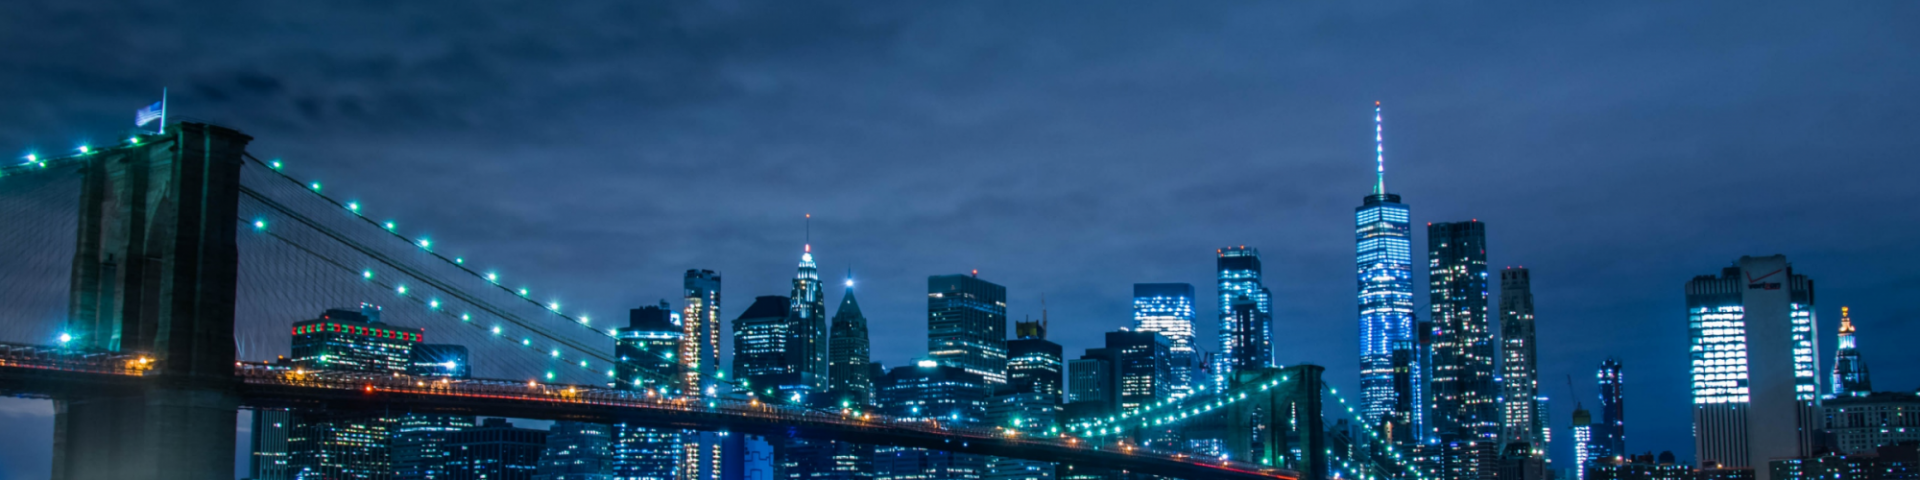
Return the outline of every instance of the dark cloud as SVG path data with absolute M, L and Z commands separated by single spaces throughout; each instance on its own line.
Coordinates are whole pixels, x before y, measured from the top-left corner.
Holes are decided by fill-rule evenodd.
M 1544 376 L 1559 428 L 1574 401 L 1593 396 L 1588 374 L 1608 354 L 1626 360 L 1635 450 L 1691 452 L 1680 285 L 1746 254 L 1784 253 L 1818 282 L 1826 327 L 1842 304 L 1855 306 L 1869 361 L 1887 366 L 1915 363 L 1897 342 L 1920 333 L 1905 297 L 1915 286 L 1913 161 L 1920 75 L 1913 6 L 1888 4 L 1761 6 L 1742 4 L 1581 5 L 1372 3 L 1364 5 L 959 3 L 943 5 L 763 2 L 365 4 L 225 2 L 179 5 L 161 2 L 12 2 L 0 6 L 1 145 L 54 150 L 119 133 L 131 111 L 171 86 L 178 116 L 226 123 L 256 135 L 255 153 L 286 159 L 295 175 L 320 180 L 446 245 L 604 313 L 679 295 L 678 273 L 690 267 L 721 269 L 735 313 L 754 295 L 785 293 L 802 239 L 801 213 L 814 213 L 813 242 L 825 272 L 856 271 L 880 360 L 897 365 L 924 353 L 924 276 L 973 270 L 1009 287 L 1013 316 L 1038 315 L 1041 294 L 1073 355 L 1128 321 L 1130 282 L 1191 281 L 1208 297 L 1213 248 L 1244 244 L 1262 249 L 1278 304 L 1283 361 L 1323 363 L 1339 385 L 1356 384 L 1351 211 L 1370 186 L 1371 101 L 1386 102 L 1389 186 L 1406 197 L 1417 222 L 1479 219 L 1489 223 L 1491 263 L 1535 268 Z M 1882 367 L 1882 388 L 1912 388 L 1920 373 Z M 1576 376 L 1582 398 L 1566 391 L 1564 375 Z

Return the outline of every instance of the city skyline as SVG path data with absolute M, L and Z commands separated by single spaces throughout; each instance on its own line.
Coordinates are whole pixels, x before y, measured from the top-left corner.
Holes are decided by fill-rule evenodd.
M 253 29 L 260 53 L 208 53 L 205 64 L 172 66 L 156 60 L 248 37 L 210 34 L 186 45 L 63 40 L 29 12 L 3 16 L 36 48 L 22 48 L 0 98 L 19 99 L 21 116 L 0 121 L 0 148 L 49 152 L 112 137 L 131 109 L 168 84 L 181 113 L 241 127 L 263 139 L 255 150 L 286 158 L 291 171 L 357 195 L 372 208 L 604 319 L 678 294 L 686 268 L 726 273 L 723 326 L 758 297 L 788 292 L 800 215 L 814 213 L 824 272 L 859 269 L 861 309 L 872 324 L 873 358 L 895 368 L 925 354 L 925 277 L 970 272 L 1008 288 L 1008 320 L 1039 314 L 1042 294 L 1070 359 L 1129 321 L 1132 282 L 1192 282 L 1198 299 L 1214 298 L 1211 249 L 1241 244 L 1262 251 L 1277 338 L 1321 339 L 1308 345 L 1275 344 L 1277 363 L 1326 365 L 1328 382 L 1356 393 L 1350 209 L 1372 169 L 1369 103 L 1383 100 L 1394 118 L 1395 190 L 1414 204 L 1413 223 L 1479 218 L 1494 225 L 1488 267 L 1529 266 L 1539 310 L 1539 370 L 1558 461 L 1573 404 L 1599 408 L 1590 384 L 1569 392 L 1559 379 L 1616 354 L 1632 369 L 1633 450 L 1669 450 L 1691 459 L 1682 283 L 1744 255 L 1784 254 L 1823 283 L 1817 346 L 1825 383 L 1840 305 L 1849 305 L 1881 390 L 1911 390 L 1920 380 L 1896 340 L 1920 336 L 1916 308 L 1899 301 L 1913 290 L 1906 227 L 1879 230 L 1859 205 L 1912 205 L 1915 141 L 1900 133 L 1920 105 L 1905 89 L 1920 73 L 1883 49 L 1920 43 L 1891 20 L 1912 15 L 1865 8 L 1734 12 L 1727 6 L 1691 5 L 1632 12 L 1589 6 L 1464 13 L 1429 5 L 1377 7 L 1099 10 L 1111 20 L 1055 29 L 1056 16 L 961 5 L 958 11 L 796 12 L 775 7 L 690 12 L 705 33 L 742 42 L 665 39 L 664 60 L 511 35 L 426 40 L 395 29 L 370 28 L 373 41 L 419 40 L 403 54 L 351 42 L 308 68 L 273 60 L 315 52 L 315 40 Z M 569 71 L 577 64 L 639 65 L 696 79 L 615 69 L 614 82 L 576 87 L 524 72 Z M 150 36 L 185 19 L 134 22 L 131 12 L 83 10 L 98 25 Z M 1214 352 L 1214 301 L 1196 301 L 1196 341 Z M 560 62 L 530 61 L 497 50 L 496 45 L 555 46 Z M 596 32 L 627 31 L 575 15 L 525 18 Z M 45 422 L 50 408 L 7 402 L 4 421 Z M 426 74 L 435 61 L 476 70 L 471 83 Z M 248 24 L 310 23 L 243 8 Z M 965 18 L 1006 18 L 983 36 Z M 1166 58 L 1153 44 L 1214 53 Z M 1757 199 L 1746 194 L 1781 180 L 1793 185 Z M 499 20 L 498 16 L 466 11 L 448 22 Z M 334 21 L 371 22 L 364 14 L 332 13 Z M 832 75 L 794 65 L 844 65 Z M 391 65 L 364 78 L 354 65 Z M 1698 30 L 1722 40 L 1691 43 Z

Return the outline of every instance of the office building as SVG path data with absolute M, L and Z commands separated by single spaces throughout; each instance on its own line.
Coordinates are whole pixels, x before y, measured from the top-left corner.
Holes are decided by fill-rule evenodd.
M 1589 469 L 1595 465 L 1596 456 L 1593 450 L 1594 445 L 1593 441 L 1592 422 L 1590 413 L 1577 403 L 1572 415 L 1571 427 L 1574 451 L 1573 480 L 1588 480 L 1587 475 Z
M 872 379 L 870 375 L 871 352 L 867 320 L 862 313 L 854 294 L 853 281 L 850 277 L 846 282 L 846 288 L 843 299 L 833 317 L 830 335 L 830 347 L 828 379 L 829 387 L 827 401 L 864 407 L 872 402 Z
M 1428 227 L 1431 320 L 1437 328 L 1433 346 L 1432 387 L 1435 432 L 1443 438 L 1482 441 L 1491 441 L 1498 436 L 1501 418 L 1498 405 L 1499 385 L 1495 380 L 1495 347 L 1488 315 L 1485 227 L 1477 221 L 1432 223 Z
M 1627 454 L 1625 443 L 1624 404 L 1622 366 L 1619 360 L 1609 357 L 1600 366 L 1597 373 L 1597 380 L 1601 406 L 1601 421 L 1593 427 L 1593 442 L 1602 457 L 1619 457 Z
M 1166 337 L 1170 344 L 1171 377 L 1170 386 L 1174 393 L 1184 395 L 1192 392 L 1205 368 L 1198 363 L 1201 355 L 1195 340 L 1194 326 L 1195 312 L 1195 299 L 1193 285 L 1185 283 L 1135 283 L 1133 287 L 1134 331 L 1156 332 Z
M 1274 366 L 1270 336 L 1271 330 L 1270 316 L 1260 311 L 1260 298 L 1242 294 L 1235 297 L 1228 310 L 1229 323 L 1223 325 L 1223 332 L 1232 342 L 1232 347 L 1219 364 L 1228 385 L 1232 385 L 1239 379 L 1232 372 L 1255 371 Z
M 1818 422 L 1818 377 L 1814 285 L 1810 278 L 1795 273 L 1783 255 L 1741 258 L 1717 276 L 1697 276 L 1686 284 L 1686 304 L 1691 340 L 1693 415 L 1697 461 L 1726 468 L 1751 469 L 1758 480 L 1772 480 L 1764 462 L 1774 458 L 1806 457 L 1812 453 Z
M 1058 395 L 1016 390 L 1012 385 L 1001 386 L 989 401 L 986 409 L 987 425 L 1003 428 L 1017 432 L 1021 435 L 1044 438 L 1050 434 L 1061 412 Z M 1053 480 L 1056 476 L 1055 465 L 1049 462 L 989 456 L 985 480 Z
M 1637 456 L 1623 457 L 1601 462 L 1593 466 L 1587 474 L 1589 480 L 1700 480 L 1700 473 L 1685 465 L 1677 464 L 1671 451 L 1661 453 L 1657 458 L 1649 453 Z
M 450 480 L 534 480 L 539 468 L 539 460 L 546 447 L 547 431 L 515 427 L 503 418 L 486 418 L 478 426 L 457 432 L 450 436 L 448 444 L 453 459 L 449 462 Z
M 290 362 L 300 369 L 381 374 L 408 374 L 414 372 L 415 357 L 412 349 L 421 343 L 424 330 L 381 323 L 379 307 L 363 304 L 358 310 L 329 309 L 318 318 L 293 324 Z M 287 430 L 288 469 L 296 478 L 302 475 L 326 478 L 388 478 L 395 469 L 393 454 L 393 427 L 399 419 L 358 412 L 295 411 L 291 428 Z
M 463 415 L 424 414 L 403 414 L 391 422 L 393 478 L 400 480 L 433 480 L 450 478 L 452 454 L 447 445 L 453 433 L 476 426 L 475 417 Z M 470 357 L 466 346 L 445 344 L 418 344 L 411 348 L 412 375 L 430 378 L 465 379 L 470 377 Z
M 1397 194 L 1389 193 L 1384 185 L 1384 147 L 1381 109 L 1376 101 L 1376 183 L 1372 191 L 1355 210 L 1361 385 L 1361 415 L 1371 425 L 1381 425 L 1387 419 L 1406 424 L 1409 430 L 1420 433 L 1422 439 L 1427 433 L 1424 402 L 1426 394 L 1420 391 L 1427 382 L 1419 376 L 1426 371 L 1417 354 L 1404 356 L 1412 363 L 1404 368 L 1415 377 L 1403 384 L 1414 392 L 1399 392 L 1395 380 L 1394 349 L 1412 346 L 1414 323 L 1411 256 L 1410 249 L 1412 235 L 1408 207 Z M 1410 404 L 1406 410 L 1400 410 L 1401 404 Z
M 929 357 L 942 364 L 959 367 L 980 376 L 991 385 L 1006 383 L 1006 367 L 1008 355 L 1006 343 L 1006 288 L 968 275 L 944 275 L 928 277 L 928 313 Z
M 614 480 L 614 458 L 612 432 L 613 428 L 608 425 L 580 422 L 560 421 L 554 423 L 548 433 L 535 480 Z
M 1837 334 L 1837 348 L 1830 387 L 1832 397 L 1863 396 L 1872 392 L 1868 368 L 1858 349 L 1855 328 L 1851 322 L 1849 307 L 1842 306 L 1840 324 Z
M 1824 401 L 1822 407 L 1832 450 L 1849 455 L 1870 454 L 1880 447 L 1907 442 L 1920 442 L 1920 393 L 1908 392 L 1877 392 L 1865 395 L 1849 395 Z
M 1772 478 L 1781 480 L 1920 480 L 1920 442 L 1884 446 L 1859 454 L 1838 454 L 1826 453 L 1818 456 L 1786 459 L 1774 459 L 1768 463 Z
M 1258 250 L 1242 246 L 1216 249 L 1217 292 L 1220 296 L 1219 322 L 1220 356 L 1216 360 L 1213 383 L 1215 388 L 1225 387 L 1235 371 L 1272 366 L 1271 345 L 1272 312 L 1270 291 L 1263 285 L 1263 268 Z M 1236 303 L 1244 305 L 1236 311 Z
M 944 365 L 932 360 L 923 360 L 913 365 L 894 368 L 876 382 L 877 402 L 883 414 L 910 420 L 930 420 L 944 425 L 963 426 L 984 426 L 990 392 L 993 387 L 983 377 L 960 367 Z M 874 456 L 875 480 L 954 479 L 979 479 L 985 474 L 987 463 L 984 456 L 921 449 L 877 446 Z
M 249 432 L 251 449 L 249 461 L 248 478 L 252 480 L 291 480 L 293 475 L 290 467 L 288 439 L 294 424 L 292 412 L 284 409 L 254 409 L 252 413 Z
M 679 362 L 674 361 L 685 332 L 679 314 L 663 299 L 658 306 L 648 306 L 629 310 L 629 324 L 617 333 L 615 342 L 616 368 L 615 389 L 671 394 L 684 384 Z M 625 424 L 612 425 L 612 476 L 621 480 L 671 480 L 676 478 L 680 470 L 683 451 L 681 431 L 649 428 Z
M 1158 333 L 1120 330 L 1106 333 L 1106 345 L 1104 349 L 1110 355 L 1109 359 L 1115 381 L 1115 401 L 1119 411 L 1130 411 L 1171 396 L 1173 377 L 1171 370 L 1170 340 Z
M 1501 374 L 1503 422 L 1503 443 L 1509 444 L 1518 443 L 1527 445 L 1531 455 L 1543 457 L 1546 453 L 1546 435 L 1542 418 L 1544 411 L 1539 392 L 1534 308 L 1530 285 L 1530 271 L 1525 268 L 1509 267 L 1501 271 L 1500 286 Z
M 681 320 L 683 336 L 680 342 L 680 370 L 683 380 L 680 390 L 697 395 L 718 396 L 719 381 L 722 290 L 721 275 L 711 270 L 689 269 L 683 277 L 683 306 Z M 714 479 L 720 476 L 722 440 L 715 432 L 684 431 L 680 470 L 682 474 L 698 479 Z
M 793 336 L 787 319 L 791 301 L 788 296 L 759 296 L 733 323 L 734 347 L 733 376 L 743 381 L 755 396 L 766 398 L 776 398 L 789 403 L 792 395 L 799 394 L 803 400 L 810 391 L 802 380 L 798 365 L 789 362 L 788 350 Z
M 1043 319 L 1038 322 L 1016 322 L 1016 339 L 1008 341 L 1009 360 L 1008 365 L 1009 384 L 1015 391 L 1050 395 L 1056 403 L 1062 403 L 1064 392 L 1064 375 L 1066 371 L 1062 346 L 1046 339 L 1047 322 L 1043 310 Z
M 795 365 L 805 385 L 813 392 L 824 392 L 827 386 L 829 363 L 829 325 L 817 268 L 808 245 L 802 255 L 796 275 L 792 282 L 788 316 L 789 332 L 792 337 L 787 347 L 788 363 Z
M 1115 393 L 1112 363 L 1108 359 L 1103 349 L 1089 349 L 1083 358 L 1068 361 L 1069 391 L 1066 402 L 1071 405 L 1077 404 L 1094 411 L 1092 415 L 1105 416 L 1112 407 Z

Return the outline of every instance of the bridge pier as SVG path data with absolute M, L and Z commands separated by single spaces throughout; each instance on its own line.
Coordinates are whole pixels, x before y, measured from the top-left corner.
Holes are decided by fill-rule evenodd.
M 66 395 L 56 399 L 54 480 L 234 478 L 233 448 L 236 444 L 235 344 L 233 335 L 238 255 L 236 241 L 240 172 L 249 136 L 231 129 L 196 123 L 181 123 L 167 127 L 165 134 L 145 137 L 142 145 L 99 152 L 85 163 L 67 331 L 70 348 L 151 354 L 156 361 L 152 385 L 141 391 Z

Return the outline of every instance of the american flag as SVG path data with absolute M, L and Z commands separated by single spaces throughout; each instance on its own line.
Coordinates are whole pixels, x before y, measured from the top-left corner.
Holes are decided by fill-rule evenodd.
M 165 100 L 152 104 L 136 112 L 136 127 L 145 127 L 147 124 L 164 118 L 165 104 Z

